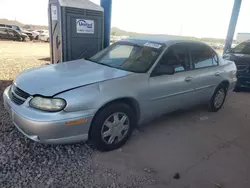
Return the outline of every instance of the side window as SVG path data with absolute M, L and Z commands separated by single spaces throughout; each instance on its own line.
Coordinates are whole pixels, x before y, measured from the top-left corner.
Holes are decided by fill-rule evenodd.
M 218 65 L 219 64 L 219 60 L 218 55 L 214 52 L 212 52 L 213 61 L 213 65 Z
M 190 64 L 189 57 L 187 51 L 186 44 L 182 43 L 183 44 L 179 43 L 181 44 L 176 44 L 172 46 L 169 47 L 166 52 L 163 56 L 159 62 L 157 66 L 161 67 L 164 66 L 170 66 L 174 68 L 175 70 L 175 72 L 179 72 L 189 70 L 190 68 Z
M 7 32 L 5 28 L 0 28 L 0 34 L 5 35 L 7 35 Z
M 193 67 L 196 69 L 201 68 L 209 67 L 213 66 L 218 65 L 218 59 L 217 55 L 212 49 L 207 46 L 200 44 L 192 44 L 192 45 L 190 48 L 190 52 L 191 54 Z

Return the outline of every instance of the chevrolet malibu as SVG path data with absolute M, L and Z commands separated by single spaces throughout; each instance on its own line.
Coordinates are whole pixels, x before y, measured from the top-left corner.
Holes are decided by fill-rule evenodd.
M 30 69 L 23 72 L 17 76 L 12 85 L 6 88 L 3 95 L 5 108 L 9 111 L 13 122 L 17 129 L 30 139 L 43 143 L 56 144 L 77 142 L 89 139 L 95 148 L 103 151 L 112 150 L 120 147 L 127 141 L 135 127 L 166 113 L 183 108 L 187 108 L 202 103 L 207 103 L 211 111 L 218 111 L 222 106 L 228 92 L 234 88 L 236 81 L 236 67 L 233 61 L 223 60 L 209 45 L 199 42 L 159 38 L 128 38 L 112 45 L 88 59 L 82 59 Z

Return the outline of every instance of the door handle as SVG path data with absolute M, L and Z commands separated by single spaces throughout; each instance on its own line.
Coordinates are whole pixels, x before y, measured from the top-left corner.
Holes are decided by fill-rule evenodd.
M 218 76 L 220 75 L 220 72 L 217 72 L 213 75 Z
M 191 77 L 187 77 L 186 76 L 185 81 L 188 82 L 192 81 L 193 78 Z

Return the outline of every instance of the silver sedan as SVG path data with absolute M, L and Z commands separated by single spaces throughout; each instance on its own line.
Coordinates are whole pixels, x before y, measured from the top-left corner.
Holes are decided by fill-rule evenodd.
M 7 87 L 3 95 L 5 107 L 9 112 L 15 125 L 24 135 L 33 140 L 44 143 L 68 143 L 81 141 L 89 139 L 97 149 L 106 151 L 118 148 L 127 141 L 135 127 L 156 117 L 169 112 L 207 102 L 211 111 L 218 111 L 222 106 L 229 90 L 234 88 L 236 81 L 236 68 L 234 62 L 224 60 L 209 46 L 200 42 L 159 38 L 128 38 L 112 45 L 88 59 L 83 59 L 40 67 L 27 70 L 18 75 L 11 86 Z

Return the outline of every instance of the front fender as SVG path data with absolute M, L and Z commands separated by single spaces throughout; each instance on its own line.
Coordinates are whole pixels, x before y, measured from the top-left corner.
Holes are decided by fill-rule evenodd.
M 91 85 L 83 86 L 79 88 L 73 89 L 69 91 L 64 92 L 57 95 L 55 96 L 61 98 L 62 98 L 66 100 L 67 104 L 64 110 L 65 111 L 71 112 L 74 111 L 78 111 L 94 109 L 98 108 L 95 101 L 98 100 L 100 93 L 99 85 L 97 84 L 93 84 Z

